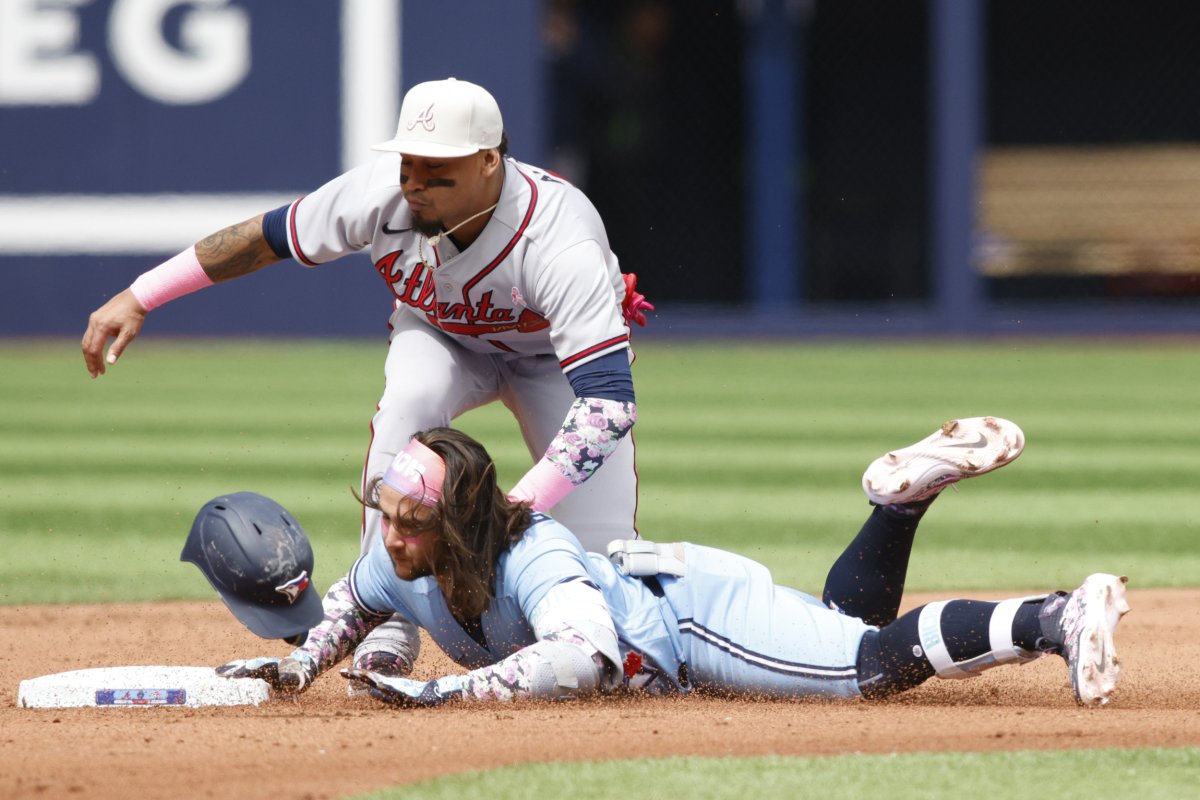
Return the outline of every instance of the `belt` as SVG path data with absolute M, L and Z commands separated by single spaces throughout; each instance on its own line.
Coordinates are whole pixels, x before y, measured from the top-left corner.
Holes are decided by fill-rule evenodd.
M 656 575 L 646 575 L 639 578 L 646 586 L 654 596 L 661 599 L 665 594 L 661 583 Z M 690 677 L 686 663 L 680 662 L 676 676 L 680 685 L 685 689 L 690 688 Z
M 651 592 L 655 596 L 659 598 L 663 598 L 665 593 L 659 580 L 656 575 L 648 575 L 644 576 L 639 576 L 641 580 Z

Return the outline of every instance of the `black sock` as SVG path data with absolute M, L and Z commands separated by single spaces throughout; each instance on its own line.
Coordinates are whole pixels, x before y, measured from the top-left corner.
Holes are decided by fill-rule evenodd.
M 823 600 L 827 606 L 864 620 L 869 624 L 883 626 L 895 620 L 902 598 L 909 560 L 920 516 L 900 514 L 876 505 L 855 538 L 835 562 L 828 574 L 823 593 Z
M 990 632 L 991 617 L 998 604 L 993 602 L 969 600 L 952 600 L 944 606 L 941 616 L 941 634 L 949 655 L 955 663 L 969 660 L 985 654 L 991 651 Z
M 919 610 L 908 613 L 878 631 L 868 631 L 861 643 L 856 664 L 860 690 L 865 699 L 881 699 L 912 688 L 919 685 L 935 674 L 921 647 L 918 627 Z
M 938 495 L 934 494 L 924 499 L 906 503 L 898 503 L 885 505 L 881 507 L 891 514 L 919 519 L 923 516 Z
M 991 651 L 990 629 L 991 616 L 998 604 L 992 602 L 965 600 L 956 600 L 947 604 L 941 617 L 942 633 L 949 653 L 955 662 L 970 659 Z M 1044 600 L 1031 600 L 1020 605 L 1014 616 L 1011 632 L 1013 644 L 1026 650 L 1034 651 L 1053 649 L 1043 629 L 1040 613 Z

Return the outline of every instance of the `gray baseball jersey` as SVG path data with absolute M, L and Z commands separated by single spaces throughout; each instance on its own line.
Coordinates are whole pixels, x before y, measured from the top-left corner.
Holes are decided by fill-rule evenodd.
M 539 168 L 505 158 L 504 183 L 499 203 L 479 237 L 461 253 L 449 235 L 435 245 L 412 229 L 411 216 L 399 184 L 400 155 L 388 154 L 341 176 L 291 204 L 286 215 L 287 244 L 294 259 L 312 267 L 354 252 L 367 251 L 393 295 L 392 340 L 385 368 L 386 386 L 372 425 L 372 440 L 363 477 L 381 474 L 415 431 L 449 423 L 467 410 L 498 400 L 516 415 L 532 459 L 539 459 L 561 426 L 575 395 L 564 374 L 599 357 L 629 349 L 629 329 L 620 310 L 625 291 L 617 258 L 610 249 L 602 221 L 589 200 L 577 188 Z M 601 468 L 553 509 L 591 549 L 602 550 L 610 539 L 635 537 L 636 482 L 632 437 L 626 437 Z M 364 542 L 377 525 L 377 516 L 368 512 L 363 519 Z
M 288 242 L 294 258 L 310 267 L 368 248 L 376 268 L 394 293 L 396 308 L 405 310 L 475 353 L 556 354 L 563 371 L 627 347 L 629 331 L 620 310 L 625 288 L 616 256 L 611 252 L 603 225 L 592 204 L 574 186 L 536 167 L 505 158 L 505 181 L 498 205 L 479 239 L 460 253 L 449 235 L 434 246 L 412 229 L 409 211 L 398 182 L 401 157 L 389 154 L 340 177 L 293 203 L 288 214 Z

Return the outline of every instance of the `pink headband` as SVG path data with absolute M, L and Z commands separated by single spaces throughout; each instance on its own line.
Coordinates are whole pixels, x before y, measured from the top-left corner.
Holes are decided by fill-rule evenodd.
M 408 444 L 403 451 L 397 454 L 383 477 L 383 483 L 404 495 L 413 499 L 428 507 L 436 507 L 441 495 L 445 473 L 445 463 L 435 452 L 414 438 Z

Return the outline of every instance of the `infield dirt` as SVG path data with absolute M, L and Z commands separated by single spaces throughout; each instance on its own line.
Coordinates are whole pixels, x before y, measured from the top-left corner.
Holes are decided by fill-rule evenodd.
M 1138 590 L 1133 582 L 1129 592 L 1132 609 L 1116 636 L 1125 675 L 1109 708 L 1084 710 L 1072 703 L 1062 659 L 1047 657 L 1024 666 L 997 669 L 969 681 L 934 681 L 884 704 L 725 700 L 713 698 L 611 698 L 568 703 L 454 707 L 406 712 L 346 696 L 343 680 L 335 673 L 322 677 L 302 699 L 240 708 L 21 709 L 15 706 L 21 679 L 73 669 L 126 665 L 217 665 L 237 657 L 285 654 L 286 647 L 262 641 L 242 629 L 220 603 L 0 607 L 0 742 L 0 798 L 88 797 L 93 799 L 251 797 L 333 798 L 450 773 L 527 762 L 691 755 L 826 755 L 853 752 L 964 751 L 1200 745 L 1200 590 Z M 452 670 L 452 664 L 427 642 L 417 668 L 420 677 L 432 677 Z M 934 598 L 915 594 L 907 597 L 906 609 Z

